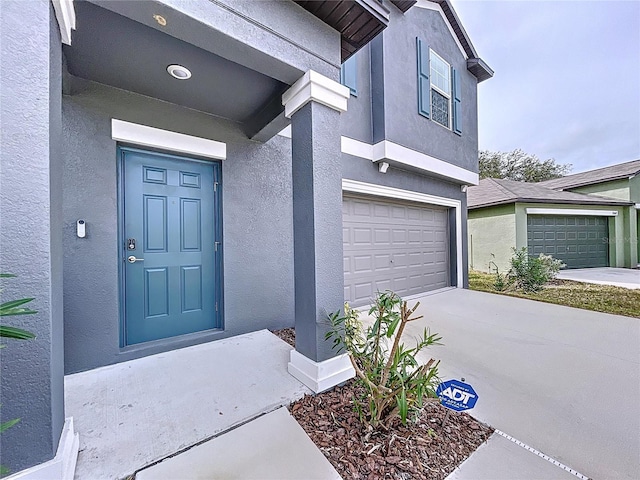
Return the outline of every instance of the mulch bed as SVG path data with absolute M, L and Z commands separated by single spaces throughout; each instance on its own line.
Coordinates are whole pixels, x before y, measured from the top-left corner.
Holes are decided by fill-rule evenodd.
M 317 395 L 308 395 L 289 406 L 290 412 L 344 479 L 364 479 L 369 480 L 394 479 L 403 480 L 444 479 L 494 432 L 492 428 L 477 421 L 465 413 L 450 412 L 444 427 L 441 425 L 448 410 L 436 403 L 427 404 L 416 422 L 411 422 L 406 425 L 396 422 L 390 430 L 371 431 L 361 423 L 354 409 L 352 399 L 361 393 L 356 381 L 352 380 L 343 385 Z M 288 329 L 273 332 L 294 347 L 296 335 Z

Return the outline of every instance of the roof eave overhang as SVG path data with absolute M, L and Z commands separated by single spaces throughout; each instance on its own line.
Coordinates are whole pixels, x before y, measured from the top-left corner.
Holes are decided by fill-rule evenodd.
M 557 187 L 546 187 L 555 190 L 563 191 L 569 189 L 578 188 L 586 186 L 595 185 L 608 182 L 627 179 L 630 179 L 640 174 L 640 171 L 634 174 L 626 174 L 593 181 L 582 182 L 565 186 Z
M 490 207 L 510 204 L 517 203 L 550 204 L 577 205 L 600 206 L 633 206 L 634 204 L 630 202 L 618 201 L 606 201 L 602 202 L 596 201 L 584 201 L 556 200 L 548 199 L 550 200 L 535 199 L 520 198 L 494 202 L 477 205 L 468 205 L 468 210 L 471 210 Z
M 492 78 L 495 72 L 480 58 L 469 58 L 467 61 L 467 68 L 477 79 L 479 83 L 485 80 Z
M 405 13 L 413 6 L 417 3 L 417 0 L 391 0 L 391 4 L 392 3 L 400 10 L 404 13 Z
M 387 7 L 375 0 L 293 0 L 299 5 L 339 32 L 341 36 L 341 62 L 345 61 L 368 43 L 388 26 L 390 13 Z

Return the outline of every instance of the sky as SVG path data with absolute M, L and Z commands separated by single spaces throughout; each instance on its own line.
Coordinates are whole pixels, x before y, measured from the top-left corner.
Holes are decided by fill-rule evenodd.
M 508 151 L 519 148 L 542 159 L 553 158 L 560 164 L 573 164 L 573 173 L 632 160 L 640 159 L 640 0 L 620 1 L 612 0 L 590 1 L 523 1 L 452 0 L 455 9 L 478 54 L 495 72 L 494 77 L 478 85 L 479 148 L 483 150 Z

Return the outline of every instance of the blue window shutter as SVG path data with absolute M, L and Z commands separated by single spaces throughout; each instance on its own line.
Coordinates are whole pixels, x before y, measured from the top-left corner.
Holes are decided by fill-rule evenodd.
M 454 133 L 461 135 L 462 133 L 462 121 L 461 98 L 461 94 L 460 77 L 458 71 L 451 67 L 452 83 L 452 120 L 453 120 L 452 124 Z
M 429 47 L 421 41 L 420 38 L 416 38 L 417 52 L 418 91 L 418 113 L 426 118 L 430 118 L 430 112 L 431 100 L 429 74 L 430 74 L 429 53 Z
M 350 89 L 350 94 L 357 97 L 357 64 L 356 59 L 354 54 L 347 60 L 342 64 L 341 68 L 340 79 L 342 84 Z

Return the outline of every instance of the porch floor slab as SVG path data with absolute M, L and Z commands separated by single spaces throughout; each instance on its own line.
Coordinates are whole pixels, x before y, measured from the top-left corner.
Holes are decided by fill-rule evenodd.
M 142 468 L 297 399 L 311 391 L 287 372 L 290 346 L 265 329 L 256 332 L 121 363 L 65 377 L 66 417 L 72 416 L 80 437 L 80 449 L 75 478 L 81 480 L 121 479 Z
M 181 478 L 197 479 L 296 480 L 302 479 L 313 480 L 338 480 L 342 478 L 284 406 L 277 410 L 260 417 L 240 427 L 139 472 L 136 476 L 136 480 L 173 480 Z

